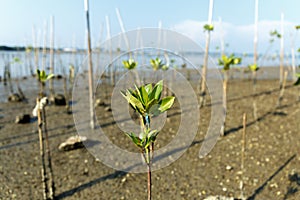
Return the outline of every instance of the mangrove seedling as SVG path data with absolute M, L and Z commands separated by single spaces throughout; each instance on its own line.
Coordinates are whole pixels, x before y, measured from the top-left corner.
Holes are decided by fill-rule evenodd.
M 39 98 L 38 96 L 37 100 L 36 105 L 32 113 L 38 120 L 38 127 L 39 143 L 41 162 L 41 171 L 43 187 L 43 199 L 46 200 L 53 200 L 55 197 L 55 186 L 54 182 L 52 164 L 51 159 L 51 155 L 48 136 L 47 127 L 46 112 L 45 108 L 49 102 L 47 97 Z
M 40 84 L 40 96 L 45 96 L 44 94 L 44 90 L 46 82 L 47 81 L 54 77 L 54 74 L 48 74 L 48 76 L 44 70 L 40 71 L 41 70 L 37 69 L 37 77 Z
M 214 26 L 211 24 L 206 24 L 203 26 L 204 30 L 205 31 L 209 31 L 209 32 L 214 30 Z
M 122 62 L 124 67 L 129 70 L 135 69 L 138 63 L 139 62 L 134 61 L 134 59 L 130 59 L 126 60 L 123 60 Z
M 122 62 L 124 67 L 125 68 L 130 71 L 134 72 L 135 77 L 134 80 L 137 80 L 137 83 L 139 86 L 140 82 L 139 76 L 137 71 L 135 70 L 138 64 L 138 62 L 131 58 L 127 60 L 123 60 Z
M 124 132 L 140 150 L 148 169 L 148 200 L 151 200 L 151 166 L 153 158 L 154 152 L 154 143 L 159 133 L 157 130 L 153 130 L 150 125 L 151 123 L 151 119 L 153 116 L 157 116 L 171 108 L 174 102 L 175 98 L 174 96 L 170 96 L 161 98 L 163 87 L 163 82 L 162 80 L 156 83 L 154 87 L 150 84 L 144 85 L 140 87 L 135 86 L 135 90 L 130 89 L 120 92 L 123 96 L 128 102 L 131 107 L 135 111 L 140 115 L 141 124 L 141 132 L 139 135 L 135 133 L 131 132 L 130 133 Z
M 214 30 L 214 26 L 211 24 L 205 24 L 203 28 L 204 28 L 204 32 L 207 32 L 206 37 L 206 41 L 205 50 L 203 66 L 202 71 L 202 77 L 200 80 L 200 82 L 198 88 L 200 96 L 199 102 L 200 106 L 200 108 L 204 106 L 206 101 L 205 99 L 206 95 L 206 84 L 207 74 L 208 56 L 209 52 L 210 36 L 210 32 Z M 210 19 L 209 21 L 211 21 Z
M 253 97 L 253 115 L 255 120 L 257 120 L 257 108 L 255 99 L 256 87 L 257 78 L 256 77 L 256 72 L 260 69 L 257 64 L 250 64 L 252 65 L 248 65 L 248 68 L 251 72 L 252 70 L 252 77 L 253 91 L 252 89 Z
M 160 69 L 165 70 L 169 69 L 167 68 L 169 67 L 165 64 L 163 62 L 160 58 L 157 57 L 156 59 L 150 59 L 150 65 L 151 65 L 153 70 L 156 71 Z
M 218 60 L 218 64 L 223 66 L 224 79 L 223 80 L 223 107 L 224 113 L 226 116 L 227 108 L 227 91 L 228 75 L 228 71 L 229 71 L 231 66 L 240 64 L 242 60 L 240 57 L 237 57 L 233 54 L 232 53 L 229 57 L 224 54 Z M 225 126 L 225 121 L 224 119 L 224 124 L 222 125 L 220 135 L 223 136 L 224 136 Z

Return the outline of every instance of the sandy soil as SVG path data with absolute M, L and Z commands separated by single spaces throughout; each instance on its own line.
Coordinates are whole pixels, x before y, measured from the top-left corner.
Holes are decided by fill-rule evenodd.
M 256 94 L 252 96 L 252 82 L 246 79 L 235 79 L 229 81 L 228 90 L 228 110 L 226 120 L 225 136 L 220 138 L 215 146 L 208 156 L 200 159 L 198 154 L 209 123 L 211 106 L 207 105 L 201 110 L 200 127 L 193 143 L 181 157 L 169 166 L 152 173 L 153 183 L 153 199 L 184 199 L 188 200 L 201 199 L 211 195 L 220 195 L 239 198 L 240 194 L 240 180 L 244 179 L 244 195 L 249 199 L 267 200 L 280 199 L 300 199 L 300 148 L 300 102 L 298 98 L 298 88 L 293 86 L 292 82 L 288 80 L 281 108 L 275 108 L 279 94 L 278 80 L 258 80 Z M 74 125 L 73 116 L 67 113 L 64 107 L 49 105 L 47 109 L 48 132 L 49 131 L 57 199 L 126 199 L 135 200 L 147 199 L 147 177 L 145 173 L 136 174 L 117 171 L 106 166 L 97 160 L 84 148 L 66 152 L 58 151 L 58 145 L 69 137 L 76 134 L 76 129 Z M 1 102 L 0 108 L 0 199 L 42 199 L 42 191 L 37 123 L 34 119 L 28 124 L 14 124 L 15 116 L 21 113 L 31 113 L 35 103 L 36 90 L 28 90 L 24 94 L 29 98 L 27 102 L 17 103 Z M 180 119 L 180 115 L 169 115 L 169 119 L 157 140 L 157 149 L 169 142 L 176 131 L 174 130 Z M 245 166 L 244 176 L 241 175 L 242 123 L 243 112 L 247 114 Z M 109 137 L 116 145 L 127 144 L 122 148 L 135 149 L 127 137 L 114 137 L 116 129 L 111 124 Z M 257 103 L 258 120 L 256 122 L 252 115 L 252 102 L 254 98 Z M 105 107 L 96 107 L 97 114 L 110 111 L 104 111 Z M 29 80 L 23 80 L 25 85 Z

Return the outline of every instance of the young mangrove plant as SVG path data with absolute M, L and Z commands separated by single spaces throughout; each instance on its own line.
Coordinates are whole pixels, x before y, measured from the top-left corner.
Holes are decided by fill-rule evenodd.
M 299 94 L 298 98 L 298 101 L 300 101 L 300 87 L 299 87 L 300 83 L 300 73 L 296 73 L 295 76 L 297 77 L 297 81 L 293 84 L 296 86 L 297 84 L 299 88 L 299 93 L 298 96 Z
M 54 77 L 54 75 L 52 74 L 48 74 L 48 76 L 44 70 L 40 71 L 41 70 L 37 69 L 37 78 L 40 84 L 38 85 L 40 85 L 40 89 L 39 96 L 42 97 L 46 96 L 45 93 L 45 87 L 46 81 L 47 81 Z
M 124 132 L 140 150 L 148 169 L 148 200 L 151 200 L 151 184 L 152 186 L 151 177 L 151 166 L 154 154 L 154 143 L 159 133 L 158 131 L 151 128 L 151 119 L 153 116 L 157 116 L 171 108 L 174 102 L 175 98 L 174 96 L 170 96 L 162 98 L 163 82 L 162 80 L 156 83 L 154 87 L 150 84 L 144 85 L 140 87 L 135 86 L 135 90 L 130 89 L 120 92 L 123 96 L 128 102 L 134 111 L 136 111 L 140 116 L 141 123 L 140 124 L 141 128 L 141 132 L 139 135 L 135 133 L 131 132 L 130 133 Z
M 36 100 L 36 105 L 32 113 L 32 114 L 38 118 L 38 128 L 39 138 L 40 154 L 42 166 L 41 169 L 43 188 L 43 199 L 46 200 L 53 200 L 55 197 L 55 186 L 54 182 L 52 164 L 51 159 L 51 155 L 48 136 L 47 127 L 46 112 L 45 107 L 47 106 L 48 102 L 48 98 L 40 95 L 43 94 L 43 90 L 41 90 L 39 95 Z M 44 88 L 47 81 L 53 77 L 55 75 L 51 74 L 47 75 L 44 70 L 42 71 L 37 70 L 37 73 L 40 84 L 41 82 L 41 87 Z
M 135 77 L 132 78 L 135 80 L 136 80 L 137 84 L 140 85 L 140 81 L 139 76 L 137 71 L 135 70 L 138 64 L 138 62 L 131 58 L 127 59 L 129 60 L 123 60 L 122 63 L 125 69 L 129 70 L 129 71 L 133 72 Z
M 163 60 L 162 60 L 158 57 L 154 58 L 156 59 L 150 59 L 150 64 L 153 70 L 156 72 L 159 70 L 167 71 L 169 69 L 169 65 L 164 63 Z M 165 86 L 163 94 L 166 95 L 168 94 L 167 86 L 166 88 Z M 166 52 L 165 51 L 165 57 L 167 61 L 168 57 L 168 56 Z M 156 80 L 158 79 L 157 77 L 158 73 L 156 73 Z
M 240 57 L 237 57 L 233 54 L 232 53 L 229 57 L 224 54 L 218 60 L 218 64 L 223 66 L 224 79 L 223 80 L 223 107 L 224 113 L 226 116 L 227 108 L 227 91 L 228 75 L 228 71 L 229 71 L 231 66 L 234 65 L 240 64 L 242 60 Z M 223 136 L 224 136 L 225 126 L 225 120 L 224 123 L 221 129 L 220 135 Z
M 168 67 L 165 63 L 164 65 L 163 61 L 159 58 L 158 57 L 154 59 L 150 59 L 150 64 L 153 70 L 156 71 L 161 69 L 163 70 L 167 70 L 168 68 Z
M 210 40 L 210 34 L 214 29 L 214 27 L 212 23 L 213 9 L 213 4 L 214 6 L 213 0 L 210 0 L 209 3 L 208 19 L 207 24 L 205 24 L 203 28 L 206 33 L 206 39 L 205 52 L 203 65 L 202 72 L 202 76 L 200 80 L 200 83 L 198 87 L 198 90 L 200 90 L 200 98 L 199 100 L 200 108 L 204 106 L 206 102 L 205 100 L 206 94 L 206 87 L 207 71 L 208 59 Z
M 257 108 L 255 98 L 256 89 L 256 85 L 257 79 L 256 72 L 260 69 L 257 64 L 250 64 L 252 65 L 248 65 L 248 69 L 252 72 L 252 87 L 253 85 L 252 89 L 253 103 L 253 116 L 256 121 L 257 119 Z

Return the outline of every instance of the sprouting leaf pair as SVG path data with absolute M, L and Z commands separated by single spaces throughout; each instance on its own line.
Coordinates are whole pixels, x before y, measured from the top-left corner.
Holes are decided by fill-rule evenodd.
M 165 70 L 167 70 L 169 68 L 168 65 L 164 64 L 161 59 L 157 57 L 156 59 L 152 59 L 151 58 L 150 63 L 154 71 L 156 71 L 160 69 Z
M 124 133 L 129 137 L 130 137 L 136 146 L 141 148 L 143 149 L 147 149 L 151 143 L 155 141 L 157 136 L 159 132 L 156 130 L 151 130 L 148 128 L 146 128 L 144 133 L 140 136 L 136 136 L 135 134 L 131 132 L 129 133 Z
M 221 57 L 221 58 L 218 59 L 218 64 L 223 66 L 223 70 L 227 71 L 228 70 L 229 70 L 231 65 L 236 65 L 241 63 L 242 59 L 239 57 L 235 57 L 234 53 L 233 55 L 232 53 L 229 57 L 223 54 Z
M 44 70 L 40 71 L 41 70 L 37 69 L 37 76 L 38 80 L 42 83 L 44 83 L 54 77 L 54 74 L 48 74 L 48 76 Z
M 214 30 L 214 26 L 211 24 L 205 24 L 203 28 L 204 28 L 204 31 L 208 31 L 209 32 Z
M 123 60 L 122 62 L 125 68 L 129 70 L 131 70 L 135 68 L 136 68 L 136 67 L 138 63 L 139 62 L 134 61 L 134 59 L 131 59 L 131 58 L 127 60 Z
M 248 67 L 252 72 L 257 71 L 259 70 L 259 66 L 258 68 L 257 64 L 250 64 L 252 65 L 248 65 Z

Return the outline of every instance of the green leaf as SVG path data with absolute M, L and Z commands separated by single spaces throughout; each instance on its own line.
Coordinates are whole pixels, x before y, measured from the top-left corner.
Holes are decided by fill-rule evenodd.
M 131 70 L 135 68 L 136 68 L 136 67 L 138 63 L 133 60 L 135 59 L 129 59 L 127 60 L 123 60 L 122 63 L 126 69 Z
M 300 85 L 300 75 L 299 73 L 297 81 L 293 84 L 295 85 Z
M 140 113 L 143 114 L 145 111 L 143 104 L 138 99 L 132 95 L 129 95 L 129 98 L 127 99 L 130 104 Z
M 300 25 L 296 25 L 298 26 L 295 26 L 296 30 L 299 30 L 300 29 Z
M 163 80 L 162 80 L 158 82 L 154 87 L 152 91 L 149 96 L 149 99 L 153 99 L 153 98 L 157 100 L 161 99 L 160 98 L 163 87 Z
M 175 98 L 176 97 L 170 96 L 168 97 L 166 97 L 162 99 L 159 103 L 160 106 L 159 109 L 162 113 L 163 112 L 169 109 L 173 105 Z
M 147 84 L 145 87 L 146 92 L 149 94 L 152 92 L 152 84 Z
M 54 74 L 51 74 L 47 75 L 46 81 L 47 80 L 49 80 L 54 77 Z
M 126 135 L 130 138 L 131 138 L 131 139 L 136 146 L 141 147 L 142 147 L 141 141 L 142 140 L 133 133 L 132 132 L 130 133 L 125 132 Z
M 214 26 L 211 24 L 205 24 L 204 27 L 204 31 L 209 31 L 209 32 L 214 30 Z
M 252 71 L 258 71 L 259 70 L 259 66 L 258 68 L 257 64 L 251 64 L 253 65 L 249 65 L 248 68 Z
M 143 101 L 145 106 L 146 105 L 148 104 L 148 94 L 144 86 L 141 86 L 139 90 Z

